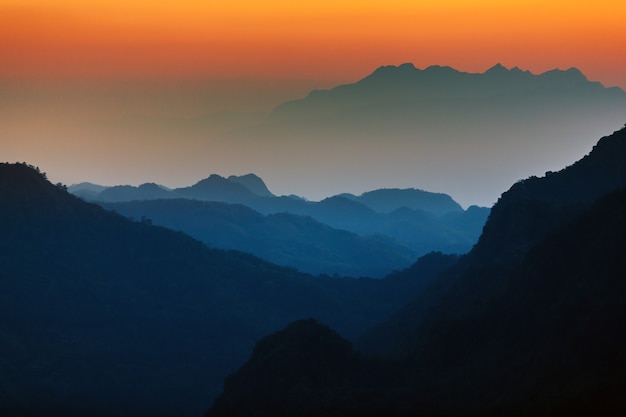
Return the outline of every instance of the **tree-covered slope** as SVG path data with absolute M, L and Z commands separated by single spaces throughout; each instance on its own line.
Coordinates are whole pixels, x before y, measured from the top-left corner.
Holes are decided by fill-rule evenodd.
M 285 213 L 264 215 L 242 205 L 181 199 L 169 200 L 151 200 L 122 203 L 100 203 L 103 207 L 136 219 L 147 218 L 155 224 L 185 232 L 212 247 L 244 251 L 274 263 L 295 268 L 306 273 L 359 277 L 364 276 L 381 278 L 394 270 L 404 269 L 417 259 L 418 253 L 405 245 L 396 244 L 391 238 L 380 236 L 361 236 L 349 231 L 335 229 L 310 217 Z
M 623 395 L 626 375 L 626 331 L 624 327 L 626 288 L 624 251 L 626 247 L 626 190 L 622 189 L 602 198 L 590 208 L 538 240 L 515 269 L 502 278 L 510 284 L 494 299 L 483 300 L 448 292 L 415 330 L 408 353 L 393 359 L 368 359 L 351 349 L 348 343 L 318 325 L 296 323 L 258 343 L 248 362 L 226 380 L 223 392 L 206 416 L 296 415 L 327 416 L 480 416 L 585 416 L 589 415 L 622 416 L 626 411 Z
M 508 415 L 623 415 L 626 411 L 623 398 L 626 363 L 626 332 L 621 324 L 626 316 L 626 266 L 622 255 L 626 247 L 626 163 L 626 129 L 601 139 L 591 153 L 580 161 L 558 173 L 517 183 L 497 204 L 477 246 L 454 266 L 434 279 L 409 303 L 389 320 L 379 325 L 359 339 L 356 347 L 370 357 L 383 358 L 376 361 L 360 360 L 367 375 L 379 375 L 367 385 L 332 390 L 336 400 L 323 411 L 329 415 L 373 415 L 383 410 L 386 415 Z M 236 406 L 226 411 L 239 415 Z M 354 401 L 360 397 L 367 406 Z
M 415 263 L 413 279 L 395 275 L 385 279 L 339 279 L 317 277 L 282 268 L 240 252 L 211 249 L 184 234 L 141 222 L 134 222 L 79 199 L 47 181 L 44 176 L 26 165 L 0 164 L 0 413 L 6 415 L 198 416 L 219 390 L 223 378 L 244 360 L 256 340 L 296 319 L 311 317 L 330 324 L 349 339 L 396 310 L 436 274 L 456 261 L 455 257 L 434 254 Z

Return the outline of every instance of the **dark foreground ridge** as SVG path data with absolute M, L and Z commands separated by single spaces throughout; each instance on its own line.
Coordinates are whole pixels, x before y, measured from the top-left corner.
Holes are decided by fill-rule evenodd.
M 199 416 L 219 392 L 223 379 L 244 361 L 258 339 L 298 319 L 311 317 L 329 324 L 345 337 L 352 338 L 396 311 L 436 275 L 456 262 L 457 257 L 435 253 L 423 257 L 403 274 L 394 274 L 384 279 L 350 279 L 308 275 L 280 267 L 244 253 L 212 249 L 182 233 L 158 227 L 145 220 L 135 222 L 72 196 L 61 186 L 53 186 L 38 170 L 23 164 L 0 164 L 0 416 L 29 416 L 186 417 Z
M 319 357 L 306 354 L 312 337 L 300 338 L 297 324 L 258 343 L 257 350 L 274 354 L 261 356 L 256 349 L 248 362 L 224 383 L 224 392 L 207 416 L 285 415 L 348 416 L 585 416 L 590 415 L 621 416 L 626 414 L 626 328 L 622 325 L 626 314 L 626 259 L 623 255 L 626 245 L 626 128 L 602 139 L 587 157 L 558 173 L 518 183 L 499 200 L 476 248 L 436 279 L 402 310 L 358 341 L 359 354 L 335 339 L 332 344 L 343 346 L 340 354 L 321 347 Z M 309 325 L 308 330 L 322 340 L 327 328 Z M 277 380 L 292 382 L 265 394 L 264 385 L 274 386 Z M 319 384 L 313 383 L 320 368 L 326 370 Z M 285 343 L 293 338 L 310 342 Z M 336 368 L 337 378 L 327 374 Z

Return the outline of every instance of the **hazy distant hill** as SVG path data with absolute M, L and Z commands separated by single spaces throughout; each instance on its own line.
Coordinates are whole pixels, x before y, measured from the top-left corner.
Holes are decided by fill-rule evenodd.
M 309 272 L 358 276 L 365 275 L 379 277 L 409 264 L 418 257 L 432 251 L 461 254 L 469 251 L 477 240 L 489 212 L 487 208 L 471 207 L 466 211 L 448 195 L 415 189 L 383 189 L 371 191 L 358 196 L 343 194 L 312 202 L 299 198 L 273 196 L 261 178 L 252 173 L 241 177 L 212 175 L 191 186 L 170 190 L 154 184 L 145 184 L 138 187 L 126 186 L 109 187 L 97 194 L 89 194 L 89 200 L 103 203 L 107 206 L 135 219 L 150 218 L 157 224 L 183 231 L 215 247 L 248 251 L 267 260 Z M 196 205 L 204 208 L 190 212 L 190 203 L 180 201 L 169 203 L 154 201 L 160 199 L 182 199 L 243 204 L 268 217 L 253 214 L 239 207 L 223 205 Z M 338 232 L 329 228 L 357 233 L 360 237 Z M 295 218 L 288 214 L 310 217 L 316 221 Z M 116 206 L 107 203 L 132 202 L 138 203 Z M 373 257 L 365 254 L 374 250 L 380 255 Z
M 431 193 L 416 189 L 379 189 L 356 196 L 349 194 L 342 194 L 341 196 L 363 203 L 377 212 L 386 213 L 390 213 L 400 208 L 407 208 L 429 212 L 438 215 L 442 215 L 451 212 L 457 212 L 463 210 L 461 206 L 448 195 L 441 193 Z
M 514 68 L 509 70 L 499 64 L 481 74 L 461 72 L 449 67 L 432 66 L 422 70 L 415 68 L 411 63 L 398 66 L 384 66 L 358 82 L 339 86 L 329 90 L 317 90 L 310 93 L 306 98 L 285 103 L 277 107 L 271 115 L 271 120 L 291 123 L 309 121 L 320 123 L 322 130 L 326 124 L 352 126 L 357 122 L 365 126 L 390 126 L 399 122 L 410 122 L 415 126 L 433 122 L 437 124 L 444 118 L 454 116 L 466 121 L 470 116 L 483 115 L 485 110 L 495 111 L 494 115 L 510 114 L 511 111 L 530 110 L 527 106 L 532 103 L 539 104 L 545 109 L 565 99 L 579 101 L 592 98 L 595 104 L 624 104 L 626 93 L 618 88 L 605 88 L 599 83 L 589 81 L 578 69 L 554 70 L 536 75 Z M 458 111 L 462 109 L 469 112 L 464 118 Z M 497 108 L 506 102 L 507 108 Z M 539 109 L 534 109 L 533 117 Z M 429 118 L 437 114 L 435 120 Z M 566 106 L 571 103 L 563 102 Z
M 470 207 L 465 211 L 447 195 L 423 192 L 418 190 L 391 190 L 391 194 L 408 196 L 415 195 L 420 197 L 406 201 L 401 198 L 373 199 L 363 201 L 358 197 L 343 194 L 327 198 L 319 202 L 308 202 L 285 198 L 255 200 L 248 205 L 263 213 L 276 213 L 281 211 L 308 216 L 336 228 L 351 231 L 364 236 L 377 235 L 388 236 L 400 244 L 406 245 L 421 255 L 434 250 L 452 253 L 466 253 L 477 240 L 489 213 L 489 208 Z M 388 190 L 372 191 L 373 196 L 388 195 Z M 367 204 L 371 202 L 376 209 L 389 212 L 378 212 Z M 431 211 L 448 212 L 442 215 L 437 215 Z M 434 204 L 429 199 L 443 200 Z M 415 208 L 406 208 L 407 203 Z
M 68 191 L 77 196 L 85 200 L 90 201 L 95 199 L 99 193 L 105 190 L 109 187 L 91 183 L 87 182 L 82 182 L 84 183 L 74 184 L 67 187 Z
M 364 276 L 380 278 L 395 270 L 406 268 L 417 259 L 418 254 L 407 246 L 403 246 L 384 236 L 360 236 L 351 232 L 332 228 L 309 217 L 285 213 L 263 215 L 243 205 L 232 205 L 224 203 L 177 199 L 167 200 L 138 201 L 123 203 L 102 203 L 103 207 L 136 219 L 146 218 L 156 224 L 185 232 L 213 247 L 245 251 L 277 264 L 296 268 L 301 271 L 316 274 L 336 274 L 355 277 Z
M 122 416 L 197 416 L 213 398 L 227 373 L 244 360 L 255 340 L 293 320 L 310 317 L 329 323 L 350 338 L 394 312 L 439 272 L 454 263 L 457 257 L 433 254 L 423 258 L 410 268 L 417 274 L 409 279 L 397 274 L 384 279 L 335 279 L 328 277 L 315 277 L 277 266 L 240 252 L 213 250 L 184 234 L 151 225 L 146 221 L 134 222 L 70 195 L 61 187 L 54 186 L 33 168 L 20 164 L 0 164 L 0 369 L 0 414 L 10 416 L 83 415 Z
M 192 186 L 174 189 L 174 192 L 182 197 L 208 201 L 219 201 L 231 203 L 244 203 L 258 197 L 254 192 L 239 181 L 230 180 L 215 174 L 214 174 L 200 181 Z
M 236 176 L 232 175 L 228 177 L 228 180 L 243 185 L 251 191 L 258 196 L 263 197 L 270 197 L 274 196 L 269 190 L 266 185 L 261 178 L 254 174 L 250 173 L 242 176 Z
M 383 66 L 359 81 L 330 89 L 313 91 L 304 98 L 287 102 L 277 106 L 265 122 L 224 137 L 225 144 L 237 143 L 247 152 L 236 159 L 241 166 L 256 167 L 262 159 L 273 160 L 274 155 L 291 155 L 279 161 L 285 172 L 296 172 L 299 177 L 312 178 L 337 194 L 351 188 L 362 189 L 370 184 L 386 184 L 399 188 L 409 188 L 413 183 L 430 190 L 443 190 L 465 205 L 477 204 L 488 206 L 517 179 L 558 169 L 573 160 L 579 159 L 593 144 L 593 140 L 621 127 L 626 113 L 626 93 L 618 88 L 606 88 L 599 83 L 590 81 L 577 69 L 553 70 L 538 74 L 497 65 L 483 73 L 464 73 L 449 67 L 434 66 L 419 70 L 410 63 L 398 66 Z
M 626 244 L 626 128 L 600 140 L 589 155 L 560 172 L 516 183 L 497 203 L 476 247 L 453 267 L 435 278 L 415 299 L 387 321 L 366 334 L 357 344 L 362 352 L 383 357 L 377 360 L 351 359 L 353 365 L 337 369 L 337 384 L 315 385 L 316 370 L 293 377 L 292 384 L 265 396 L 256 396 L 256 388 L 275 383 L 273 377 L 262 372 L 268 365 L 275 365 L 279 376 L 287 378 L 278 359 L 268 358 L 265 363 L 254 364 L 261 357 L 253 354 L 247 364 L 225 382 L 225 392 L 207 416 L 239 416 L 256 407 L 269 415 L 297 411 L 299 415 L 369 416 L 373 415 L 520 416 L 623 415 L 626 411 L 623 395 L 626 372 L 626 331 L 622 324 L 625 315 L 626 263 L 622 255 Z M 293 368 L 300 368 L 296 360 L 306 358 L 305 346 L 291 349 L 280 351 Z M 256 346 L 268 352 L 281 345 L 279 337 L 265 339 Z M 321 326 L 310 326 L 307 337 L 312 339 L 327 332 Z M 280 337 L 301 337 L 290 326 Z M 344 347 L 342 357 L 354 358 L 348 347 Z M 333 355 L 317 359 L 333 362 Z M 333 381 L 332 373 L 323 380 Z
M 67 187 L 70 192 L 88 201 L 121 202 L 145 200 L 188 198 L 206 201 L 216 201 L 232 203 L 242 203 L 260 197 L 274 197 L 261 178 L 253 174 L 249 174 L 241 176 L 231 176 L 226 178 L 213 174 L 191 186 L 172 189 L 153 183 L 146 183 L 139 186 L 122 185 L 107 187 L 89 183 L 83 183 Z
M 153 183 L 146 183 L 137 187 L 126 185 L 108 187 L 97 194 L 91 196 L 91 200 L 106 201 L 122 201 L 145 200 L 176 198 L 176 194 L 173 192 L 163 187 Z

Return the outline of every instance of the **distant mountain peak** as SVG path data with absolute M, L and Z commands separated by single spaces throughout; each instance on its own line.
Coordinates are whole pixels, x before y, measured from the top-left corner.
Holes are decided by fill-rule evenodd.
M 152 190 L 164 190 L 164 187 L 160 185 L 153 182 L 148 182 L 150 183 L 144 183 L 138 186 L 139 189 Z
M 200 180 L 195 184 L 191 187 L 213 186 L 211 185 L 213 185 L 217 183 L 223 183 L 227 181 L 226 178 L 223 177 L 217 174 L 210 174 L 208 177 Z
M 391 213 L 402 207 L 408 208 L 412 210 L 421 210 L 438 215 L 442 215 L 449 212 L 458 212 L 463 211 L 462 207 L 447 194 L 430 192 L 413 188 L 402 189 L 396 188 L 384 188 L 363 193 L 359 196 L 355 196 L 350 194 L 343 194 L 344 198 L 354 200 L 366 205 L 375 211 L 383 213 Z
M 500 63 L 496 63 L 495 65 L 488 69 L 485 73 L 486 74 L 490 73 L 494 73 L 509 72 L 509 70 L 504 66 Z
M 398 66 L 394 65 L 387 65 L 378 67 L 370 76 L 384 75 L 388 74 L 407 73 L 411 73 L 419 71 L 412 63 L 404 63 Z
M 230 181 L 243 185 L 256 195 L 263 197 L 272 197 L 273 195 L 264 182 L 260 177 L 253 173 L 249 173 L 241 176 L 230 175 L 227 179 Z
M 417 69 L 414 65 L 413 63 L 404 63 L 396 67 L 399 69 L 397 70 L 402 70 L 406 71 L 408 70 L 413 71 Z
M 583 81 L 588 81 L 588 79 L 579 69 L 575 67 L 572 67 L 562 72 L 565 74 L 569 76 L 569 77 L 581 79 L 579 80 Z
M 589 82 L 588 78 L 576 67 L 572 67 L 565 70 L 557 69 L 549 70 L 539 75 L 550 78 L 554 78 L 567 79 L 568 81 L 572 81 Z

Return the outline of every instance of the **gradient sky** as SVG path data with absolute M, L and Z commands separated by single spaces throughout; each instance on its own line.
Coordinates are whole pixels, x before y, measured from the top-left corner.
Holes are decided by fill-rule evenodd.
M 482 71 L 497 62 L 538 72 L 554 68 L 579 67 L 589 78 L 626 88 L 626 56 L 623 52 L 626 39 L 626 3 L 622 0 L 583 1 L 579 0 L 548 1 L 538 0 L 409 1 L 249 0 L 0 0 L 0 76 L 23 77 L 154 77 L 257 78 L 306 78 L 351 81 L 378 66 L 391 63 L 412 62 L 419 67 L 438 64 L 473 72 Z
M 232 162 L 223 159 L 217 145 L 204 155 L 213 134 L 224 127 L 223 119 L 213 126 L 207 116 L 220 110 L 266 112 L 283 101 L 303 97 L 309 91 L 357 81 L 380 66 L 410 62 L 420 69 L 432 65 L 448 65 L 462 71 L 481 72 L 499 62 L 509 68 L 515 66 L 538 73 L 555 68 L 577 67 L 591 80 L 626 89 L 626 0 L 567 1 L 511 0 L 369 1 L 289 0 L 0 0 L 0 160 L 25 161 L 41 166 L 52 178 L 69 184 L 86 180 L 107 184 L 157 181 L 169 186 L 187 185 L 214 172 L 224 175 L 247 173 L 227 171 Z M 289 189 L 276 181 L 268 183 L 274 191 L 320 198 L 326 193 L 321 184 L 308 184 L 309 189 L 295 187 L 293 178 Z M 290 175 L 269 170 L 257 174 L 274 179 Z

